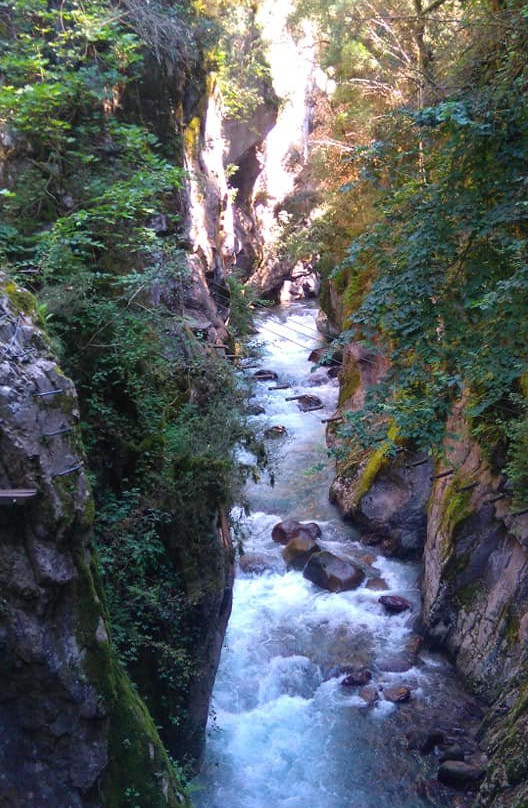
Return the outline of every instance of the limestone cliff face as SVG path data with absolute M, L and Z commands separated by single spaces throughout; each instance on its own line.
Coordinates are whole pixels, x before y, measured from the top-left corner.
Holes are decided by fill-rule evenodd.
M 480 447 L 470 436 L 462 412 L 459 408 L 450 419 L 447 432 L 459 437 L 445 442 L 445 460 L 437 473 L 453 472 L 435 481 L 431 498 L 424 561 L 423 597 L 424 624 L 429 636 L 452 656 L 459 671 L 474 691 L 492 706 L 482 730 L 483 740 L 488 747 L 491 761 L 487 778 L 478 797 L 477 805 L 515 808 L 528 803 L 528 703 L 527 696 L 528 666 L 528 515 L 515 516 L 505 478 L 493 472 Z
M 0 721 L 3 729 L 0 741 L 0 803 L 6 808 L 39 808 L 43 805 L 116 808 L 131 805 L 128 795 L 136 794 L 144 804 L 158 808 L 186 803 L 150 717 L 116 659 L 111 642 L 90 542 L 93 512 L 79 428 L 79 414 L 74 386 L 60 371 L 44 333 L 36 324 L 37 314 L 33 298 L 0 275 L 0 491 L 25 489 L 28 495 L 0 493 L 0 575 L 2 583 L 0 618 Z

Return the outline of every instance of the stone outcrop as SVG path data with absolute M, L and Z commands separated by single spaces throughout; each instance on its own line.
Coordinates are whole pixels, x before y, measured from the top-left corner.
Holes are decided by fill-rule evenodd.
M 120 808 L 125 804 L 125 789 L 134 789 L 143 803 L 155 808 L 186 803 L 146 708 L 131 685 L 115 655 L 91 547 L 93 504 L 87 479 L 79 426 L 79 412 L 74 386 L 57 365 L 44 332 L 34 324 L 38 318 L 34 299 L 0 274 L 0 574 L 2 585 L 2 603 L 0 613 L 0 720 L 3 730 L 0 740 L 0 803 L 6 808 L 40 808 L 44 805 L 78 808 Z M 25 497 L 15 494 L 25 489 Z
M 432 459 L 406 451 L 404 446 L 396 457 L 389 455 L 388 444 L 382 442 L 378 448 L 356 452 L 353 447 L 346 447 L 356 461 L 338 464 L 337 473 L 330 491 L 330 498 L 338 507 L 342 516 L 360 527 L 363 540 L 381 547 L 386 554 L 406 558 L 420 556 L 426 539 L 427 506 L 431 489 Z M 387 371 L 388 363 L 382 355 L 366 350 L 360 343 L 351 343 L 344 351 L 340 382 L 339 412 L 357 411 L 363 406 L 368 389 L 380 381 Z M 331 446 L 338 447 L 340 443 L 331 424 L 327 432 L 328 441 Z

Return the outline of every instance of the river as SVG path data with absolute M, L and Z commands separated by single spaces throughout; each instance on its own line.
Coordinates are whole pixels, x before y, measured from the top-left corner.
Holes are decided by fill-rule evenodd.
M 288 436 L 268 441 L 275 463 L 273 488 L 267 479 L 248 485 L 247 494 L 252 512 L 244 521 L 244 553 L 264 556 L 268 568 L 258 574 L 238 571 L 235 587 L 233 608 L 214 691 L 205 760 L 192 797 L 197 808 L 418 808 L 452 806 L 452 794 L 436 784 L 437 757 L 413 750 L 413 737 L 449 722 L 449 730 L 456 735 L 456 724 L 468 719 L 466 702 L 447 663 L 443 659 L 416 649 L 415 625 L 420 605 L 418 565 L 368 555 L 372 549 L 362 547 L 351 526 L 344 523 L 327 499 L 334 466 L 326 451 L 324 418 L 330 417 L 336 406 L 338 385 L 323 368 L 314 371 L 308 353 L 323 342 L 315 327 L 316 308 L 308 303 L 296 303 L 259 315 L 257 337 L 263 351 L 259 366 L 276 370 L 280 383 L 290 383 L 291 390 L 270 390 L 275 382 L 257 382 L 255 400 L 266 412 L 254 418 L 258 427 L 284 426 Z M 286 519 L 317 522 L 322 530 L 322 546 L 341 556 L 363 554 L 389 586 L 388 593 L 365 587 L 339 594 L 322 591 L 296 571 L 287 571 L 281 560 L 281 547 L 270 539 L 273 525 Z M 359 665 L 369 666 L 379 698 L 369 706 L 357 689 L 342 686 L 344 669 Z M 413 604 L 412 612 L 389 616 L 379 602 L 380 594 L 401 594 Z M 324 409 L 303 413 L 290 397 L 302 394 L 318 395 Z M 411 700 L 396 705 L 383 696 L 394 684 L 410 688 Z

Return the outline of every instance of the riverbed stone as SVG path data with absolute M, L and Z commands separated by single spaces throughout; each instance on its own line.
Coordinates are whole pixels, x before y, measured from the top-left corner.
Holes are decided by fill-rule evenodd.
M 378 591 L 385 591 L 389 589 L 389 587 L 385 579 L 377 577 L 378 578 L 372 578 L 367 581 L 366 586 L 369 590 Z
M 365 580 L 365 573 L 357 566 L 327 551 L 312 555 L 306 565 L 303 572 L 304 577 L 323 589 L 336 593 L 356 589 Z
M 268 439 L 272 439 L 281 438 L 287 436 L 287 432 L 286 428 L 282 425 L 275 425 L 265 430 L 264 437 Z
M 375 685 L 369 684 L 361 689 L 359 695 L 368 705 L 372 705 L 379 701 L 379 690 Z
M 265 409 L 262 405 L 256 404 L 250 404 L 246 409 L 247 415 L 253 416 L 257 416 L 265 413 Z
M 391 614 L 398 614 L 404 611 L 412 609 L 412 605 L 409 601 L 402 597 L 397 595 L 388 595 L 379 597 L 379 601 L 385 609 L 385 610 Z
M 253 374 L 253 378 L 258 381 L 273 381 L 278 380 L 278 375 L 275 371 L 268 369 L 259 369 Z
M 300 410 L 305 412 L 315 408 L 323 407 L 323 402 L 319 397 L 311 395 L 302 395 L 297 400 L 297 404 Z
M 403 686 L 391 686 L 384 688 L 383 693 L 385 700 L 389 701 L 393 703 L 404 703 L 410 700 L 411 696 L 411 692 L 410 688 Z
M 291 539 L 282 551 L 283 558 L 288 568 L 292 568 L 298 570 L 302 570 L 312 554 L 322 551 L 320 547 L 315 540 L 309 536 L 300 534 Z
M 272 540 L 280 544 L 287 545 L 290 541 L 298 536 L 309 538 L 316 540 L 322 536 L 322 531 L 318 524 L 314 522 L 306 523 L 301 523 L 295 520 L 286 520 L 276 524 L 272 530 Z
M 443 763 L 447 761 L 465 761 L 465 755 L 464 751 L 461 746 L 457 744 L 453 744 L 448 746 L 443 750 L 439 760 L 440 763 Z
M 445 735 L 444 731 L 435 729 L 427 732 L 414 729 L 407 733 L 407 748 L 410 750 L 418 750 L 423 755 L 428 755 L 434 751 L 437 747 L 442 746 L 445 742 Z
M 438 772 L 438 780 L 444 784 L 456 788 L 463 789 L 471 785 L 476 785 L 484 777 L 485 771 L 480 767 L 472 764 L 457 760 L 448 760 L 441 763 Z
M 341 682 L 341 685 L 348 687 L 362 687 L 368 684 L 372 678 L 372 673 L 368 668 L 362 667 L 356 667 L 358 668 L 353 668 L 348 671 L 345 677 Z
M 276 558 L 268 555 L 257 553 L 244 553 L 239 560 L 239 569 L 246 574 L 261 575 L 268 571 L 275 572 L 279 571 L 282 565 Z

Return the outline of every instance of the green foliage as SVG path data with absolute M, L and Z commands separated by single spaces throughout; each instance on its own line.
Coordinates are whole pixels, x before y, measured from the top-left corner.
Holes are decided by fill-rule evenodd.
M 182 710 L 182 697 L 195 670 L 193 659 L 193 633 L 184 585 L 170 560 L 163 538 L 172 520 L 171 513 L 141 506 L 141 493 L 138 489 L 124 492 L 120 498 L 109 495 L 99 511 L 97 521 L 97 539 L 98 553 L 112 626 L 112 636 L 124 661 L 136 680 L 140 679 L 142 686 L 150 674 L 154 688 L 162 688 L 161 697 L 149 706 L 157 713 L 161 708 L 165 714 L 164 721 L 176 723 Z
M 270 70 L 260 29 L 255 20 L 256 6 L 248 1 L 240 3 L 223 2 L 219 14 L 221 33 L 218 44 L 214 52 L 214 59 L 226 115 L 241 121 L 249 121 L 259 106 L 265 103 L 271 106 L 277 106 L 277 100 L 272 87 Z
M 0 257 L 10 273 L 38 296 L 18 296 L 16 305 L 42 315 L 60 350 L 64 371 L 74 378 L 79 394 L 82 426 L 97 503 L 96 532 L 114 639 L 122 658 L 168 740 L 173 740 L 185 718 L 184 707 L 200 648 L 204 647 L 206 595 L 223 595 L 226 552 L 216 536 L 215 516 L 239 496 L 245 472 L 235 461 L 236 445 L 252 442 L 240 414 L 244 397 L 226 361 L 207 355 L 206 347 L 187 326 L 185 308 L 191 282 L 178 221 L 183 171 L 174 161 L 175 146 L 161 143 L 133 110 L 143 91 L 145 65 L 172 79 L 182 95 L 181 74 L 203 71 L 203 48 L 210 47 L 217 29 L 187 3 L 140 3 L 133 0 L 49 3 L 44 0 L 21 0 L 0 4 L 0 126 L 9 167 L 8 186 L 0 196 Z M 143 771 L 130 773 L 128 794 L 123 794 L 118 748 L 127 738 L 132 744 L 125 757 L 130 766 L 136 753 L 130 709 L 137 709 L 135 697 L 128 704 L 115 694 L 131 688 L 123 672 L 119 683 L 108 682 L 108 696 L 118 716 L 111 728 L 112 805 L 159 804 L 142 786 Z
M 343 436 L 364 446 L 379 440 L 377 425 L 394 420 L 402 439 L 430 452 L 444 438 L 446 418 L 463 391 L 471 391 L 467 412 L 479 433 L 489 435 L 491 422 L 500 442 L 508 438 L 511 446 L 508 468 L 520 500 L 527 481 L 522 459 L 525 445 L 524 406 L 515 401 L 520 382 L 528 366 L 527 188 L 525 170 L 528 150 L 527 72 L 524 56 L 528 39 L 526 19 L 513 1 L 495 12 L 482 3 L 474 4 L 460 16 L 460 26 L 468 26 L 464 57 L 452 61 L 456 37 L 447 45 L 445 33 L 457 21 L 449 19 L 444 9 L 437 20 L 418 20 L 417 7 L 405 18 L 405 2 L 391 4 L 393 16 L 374 5 L 346 2 L 328 7 L 314 0 L 300 3 L 298 15 L 309 13 L 326 32 L 351 21 L 343 37 L 330 38 L 324 54 L 341 90 L 348 91 L 344 114 L 350 118 L 373 102 L 381 114 L 364 126 L 365 141 L 342 146 L 351 179 L 343 186 L 346 193 L 364 199 L 372 212 L 353 235 L 345 257 L 335 254 L 339 262 L 329 281 L 343 295 L 345 314 L 349 315 L 342 341 L 361 340 L 371 351 L 382 352 L 390 358 L 391 370 L 377 386 L 370 390 L 362 412 L 349 418 L 340 430 Z M 413 39 L 419 51 L 421 34 L 430 48 L 428 62 L 414 60 Z M 406 83 L 412 70 L 422 71 L 419 95 Z M 345 196 L 350 222 L 354 222 L 357 203 Z M 398 72 L 392 78 L 388 69 L 393 57 Z M 354 96 L 360 84 L 366 88 L 361 98 Z M 345 106 L 345 94 L 335 96 Z

